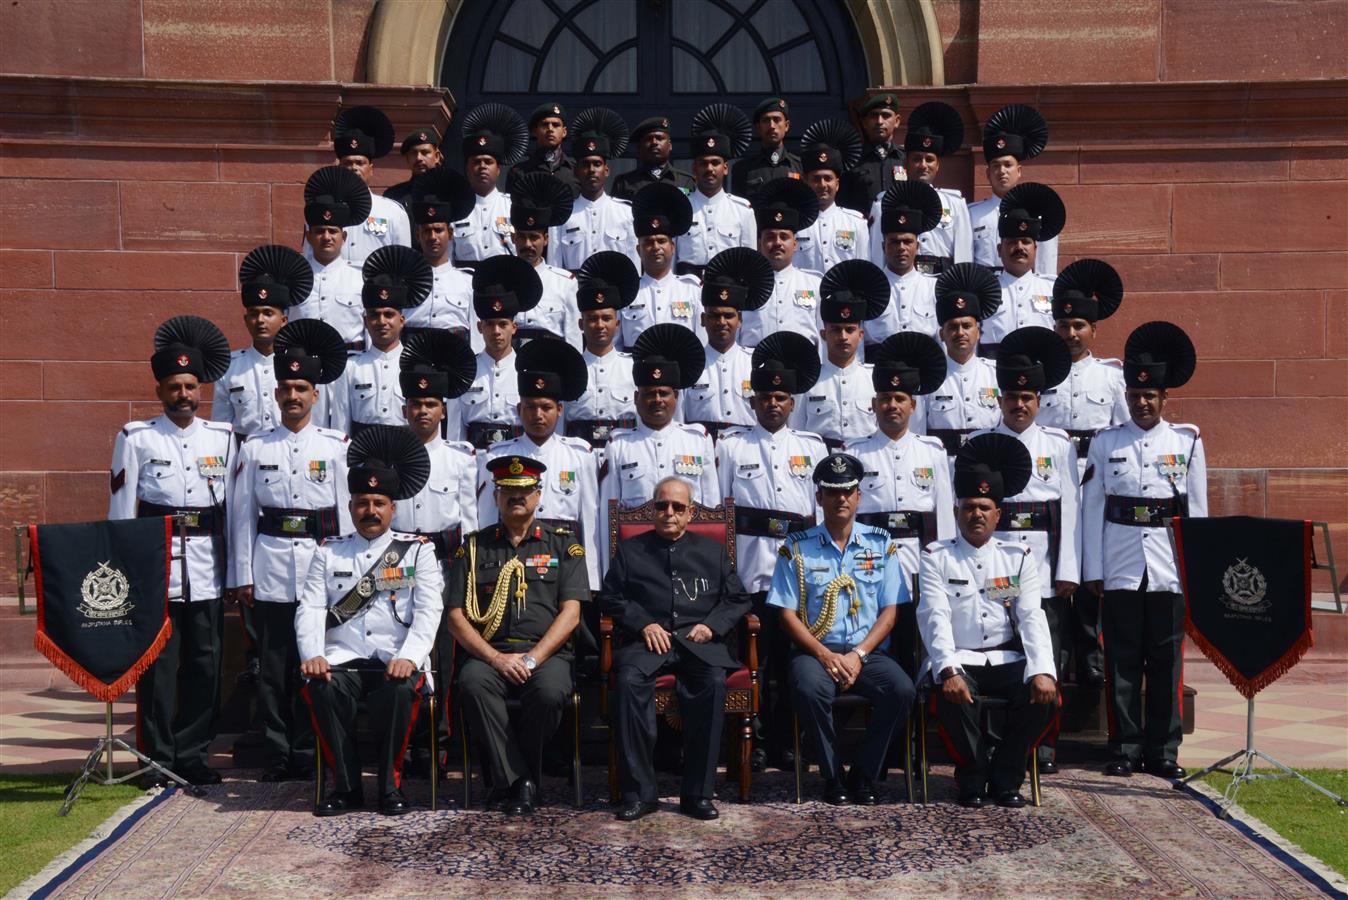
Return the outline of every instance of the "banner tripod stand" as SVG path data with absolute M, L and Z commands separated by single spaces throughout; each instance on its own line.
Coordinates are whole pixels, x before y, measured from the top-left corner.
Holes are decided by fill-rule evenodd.
M 1191 782 L 1215 771 L 1233 775 L 1232 780 L 1226 788 L 1217 814 L 1219 818 L 1228 818 L 1241 786 L 1246 782 L 1287 777 L 1293 777 L 1333 800 L 1340 806 L 1348 806 L 1348 800 L 1320 785 L 1271 756 L 1254 747 L 1254 697 L 1247 699 L 1247 735 L 1245 748 L 1229 755 L 1221 760 L 1176 782 L 1174 788 L 1182 789 Z M 1256 772 L 1254 768 L 1256 759 L 1261 759 L 1280 770 L 1279 772 Z M 1239 760 L 1233 769 L 1224 768 L 1230 763 Z
M 154 771 L 168 780 L 178 785 L 193 796 L 205 796 L 205 790 L 190 783 L 169 769 L 157 763 L 123 740 L 113 735 L 113 704 L 105 701 L 105 734 L 101 736 L 84 762 L 81 770 L 64 792 L 64 802 L 57 815 L 65 817 L 89 781 L 102 785 L 110 785 L 124 783 L 146 772 Z M 124 750 L 141 762 L 142 766 L 123 776 L 115 777 L 113 770 L 113 754 L 116 749 Z M 99 774 L 100 760 L 106 756 L 106 769 L 104 774 Z

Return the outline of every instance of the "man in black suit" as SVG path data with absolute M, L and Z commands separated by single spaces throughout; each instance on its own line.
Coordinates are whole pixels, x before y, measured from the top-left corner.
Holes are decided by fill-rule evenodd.
M 722 542 L 686 532 L 693 511 L 691 484 L 677 477 L 667 477 L 655 485 L 655 529 L 619 544 L 600 591 L 601 611 L 613 617 L 628 641 L 617 650 L 614 718 L 623 804 L 616 818 L 633 822 L 658 809 L 653 757 L 656 738 L 655 682 L 658 675 L 675 673 L 684 739 L 684 762 L 680 812 L 704 821 L 719 817 L 711 800 L 723 719 L 726 671 L 740 667 L 723 640 L 751 605 Z

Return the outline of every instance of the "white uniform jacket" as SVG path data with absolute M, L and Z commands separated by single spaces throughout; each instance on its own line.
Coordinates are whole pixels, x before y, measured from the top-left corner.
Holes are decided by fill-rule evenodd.
M 972 231 L 968 206 L 962 194 L 956 189 L 937 187 L 937 191 L 942 203 L 942 213 L 940 221 L 936 228 L 919 235 L 919 255 L 940 257 L 950 259 L 957 263 L 973 261 Z M 871 234 L 871 260 L 883 260 L 883 244 L 884 236 L 880 229 L 882 193 L 874 200 L 869 218 L 872 225 Z
M 268 430 L 280 424 L 280 412 L 275 397 L 276 380 L 273 356 L 260 354 L 253 346 L 231 352 L 229 370 L 214 384 L 211 420 L 231 425 L 235 434 L 243 438 Z
M 684 421 L 753 426 L 756 420 L 750 404 L 752 360 L 751 352 L 739 344 L 732 344 L 723 354 L 709 345 L 705 347 L 706 364 L 699 381 L 681 395 Z
M 658 323 L 679 324 L 692 330 L 705 345 L 707 338 L 701 320 L 701 280 L 692 275 L 675 275 L 672 271 L 663 278 L 658 280 L 644 273 L 640 276 L 638 293 L 634 302 L 620 312 L 621 327 L 617 343 L 620 349 L 631 350 L 638 336 L 647 328 Z
M 826 209 L 821 210 L 818 218 L 810 227 L 797 233 L 797 248 L 795 260 L 802 268 L 825 272 L 838 262 L 851 259 L 869 259 L 871 246 L 868 226 L 865 217 L 860 213 L 834 203 Z
M 1039 424 L 1066 430 L 1077 445 L 1080 472 L 1084 475 L 1089 441 L 1084 448 L 1079 437 L 1083 432 L 1092 435 L 1106 428 L 1129 420 L 1121 361 L 1110 358 L 1098 358 L 1089 354 L 1073 363 L 1067 379 L 1057 386 L 1040 392 L 1040 408 L 1036 420 Z
M 363 425 L 382 424 L 401 426 L 406 424 L 403 408 L 404 400 L 399 375 L 403 345 L 399 343 L 387 351 L 382 351 L 373 346 L 349 358 L 345 369 L 340 377 L 327 387 L 330 394 L 328 410 L 328 427 L 350 434 L 355 422 Z
M 705 266 L 719 251 L 734 247 L 746 247 L 752 249 L 757 248 L 757 228 L 750 201 L 722 190 L 710 197 L 695 189 L 688 195 L 693 211 L 692 223 L 689 232 L 676 239 L 676 258 L 681 262 Z
M 391 527 L 400 532 L 429 534 L 442 533 L 458 528 L 462 535 L 477 531 L 476 454 L 472 445 L 462 441 L 435 438 L 426 444 L 431 466 L 430 475 L 425 486 L 413 497 L 396 503 Z
M 519 313 L 514 319 L 520 332 L 527 332 L 524 337 L 536 337 L 535 331 L 544 331 L 549 336 L 561 339 L 578 348 L 582 345 L 577 300 L 578 283 L 574 275 L 563 268 L 542 263 L 535 267 L 543 286 L 543 293 L 540 301 L 533 309 Z
M 938 390 L 926 397 L 926 426 L 928 433 L 950 429 L 989 429 L 995 427 L 1001 417 L 995 365 L 994 361 L 975 355 L 962 365 L 947 357 L 947 377 Z
M 840 368 L 826 358 L 822 363 L 819 380 L 809 391 L 796 397 L 796 405 L 790 422 L 793 426 L 819 435 L 827 440 L 845 443 L 865 437 L 875 430 L 876 424 L 872 404 L 875 393 L 871 366 L 854 359 L 849 366 Z
M 980 323 L 980 345 L 998 344 L 1011 332 L 1022 327 L 1037 326 L 1053 329 L 1052 303 L 1053 279 L 1040 276 L 1031 271 L 1018 278 L 1003 271 L 997 276 L 1002 288 L 1002 298 L 1000 306 L 994 314 Z
M 939 341 L 939 326 L 935 309 L 935 277 L 914 269 L 902 277 L 883 264 L 882 268 L 890 282 L 890 298 L 889 303 L 882 315 L 864 324 L 866 345 L 871 345 L 899 332 L 910 331 L 926 334 Z
M 512 240 L 513 228 L 510 223 L 511 198 L 494 187 L 486 196 L 475 196 L 474 208 L 466 219 L 452 223 L 453 235 L 451 255 L 456 262 L 472 262 L 503 254 L 515 255 Z
M 576 196 L 570 218 L 561 226 L 550 230 L 549 261 L 559 267 L 573 271 L 578 270 L 589 257 L 598 251 L 615 251 L 623 254 L 639 267 L 640 263 L 636 250 L 632 207 L 629 201 L 602 194 L 593 202 L 582 196 Z
M 778 331 L 791 331 L 808 338 L 818 346 L 822 321 L 819 316 L 820 286 L 822 277 L 820 273 L 789 265 L 780 271 L 774 273 L 774 291 L 767 303 L 761 309 L 742 312 L 743 324 L 737 338 L 739 343 L 750 348 L 754 347 L 765 337 Z
M 364 325 L 364 309 L 362 299 L 363 279 L 360 267 L 350 265 L 345 258 L 340 257 L 326 266 L 310 258 L 314 279 L 312 291 L 303 303 L 291 307 L 287 310 L 288 320 L 317 319 L 333 327 L 348 345 L 360 343 L 355 349 L 362 349 L 369 344 Z
M 432 268 L 433 284 L 431 295 L 419 306 L 404 310 L 405 328 L 424 328 L 443 329 L 457 332 L 470 343 L 475 352 L 481 352 L 483 340 L 476 327 L 477 321 L 472 302 L 472 276 L 469 270 L 458 268 L 448 261 Z

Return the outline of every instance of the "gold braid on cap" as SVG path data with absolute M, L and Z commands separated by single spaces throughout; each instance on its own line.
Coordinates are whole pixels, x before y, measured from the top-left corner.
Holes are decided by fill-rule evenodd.
M 515 595 L 517 616 L 525 607 L 526 591 L 525 568 L 519 558 L 513 558 L 501 568 L 488 609 L 484 614 L 479 608 L 476 585 L 476 535 L 470 535 L 468 542 L 468 570 L 464 611 L 471 624 L 479 630 L 484 640 L 490 642 L 502 623 L 505 615 L 510 579 L 515 576 L 518 580 Z
M 806 625 L 811 635 L 821 642 L 831 629 L 835 621 L 838 601 L 841 592 L 845 590 L 849 592 L 851 597 L 848 609 L 848 616 L 856 616 L 860 607 L 860 597 L 854 580 L 850 575 L 842 574 L 836 577 L 825 586 L 822 604 L 819 615 L 813 624 L 809 621 L 803 556 L 796 550 L 793 557 L 797 578 L 799 597 L 797 615 L 801 622 Z

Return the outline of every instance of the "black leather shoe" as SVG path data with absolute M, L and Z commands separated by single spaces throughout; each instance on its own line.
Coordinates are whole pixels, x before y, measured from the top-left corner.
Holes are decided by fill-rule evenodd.
M 985 799 L 981 794 L 977 793 L 961 794 L 958 799 L 958 804 L 962 807 L 972 809 L 982 809 L 985 805 Z
M 616 813 L 615 817 L 618 821 L 629 822 L 636 821 L 658 810 L 659 806 L 657 802 L 633 801 L 623 805 L 621 809 Z
M 511 799 L 504 805 L 503 810 L 507 815 L 518 816 L 530 815 L 534 812 L 537 799 L 537 789 L 533 781 L 527 778 L 522 778 L 513 786 Z
M 218 772 L 207 767 L 187 770 L 181 776 L 191 784 L 196 786 L 217 785 L 222 783 L 222 778 Z
M 259 777 L 258 781 L 269 783 L 297 780 L 301 777 L 294 768 L 286 764 L 277 764 L 263 772 Z
M 360 791 L 352 791 L 347 793 L 334 792 L 328 795 L 323 802 L 315 806 L 313 814 L 317 817 L 329 817 L 339 815 L 349 811 L 359 809 L 364 806 L 363 797 Z
M 240 686 L 254 687 L 258 681 L 260 676 L 260 662 L 256 657 L 248 660 L 244 668 L 238 672 L 235 678 L 235 684 Z
M 153 789 L 166 787 L 169 783 L 168 779 L 160 773 L 153 770 L 139 777 L 138 786 L 143 790 L 148 791 Z
M 996 804 L 1001 807 L 1017 809 L 1025 807 L 1027 803 L 1026 799 L 1017 791 L 999 792 L 996 797 Z
M 719 813 L 711 800 L 706 798 L 681 798 L 679 806 L 680 813 L 698 820 L 708 821 L 719 818 Z
M 850 803 L 851 799 L 841 781 L 834 779 L 826 779 L 824 787 L 823 798 L 826 803 L 833 805 L 846 805 Z
M 1150 774 L 1167 779 L 1181 779 L 1187 776 L 1187 771 L 1174 760 L 1156 760 L 1145 762 L 1145 771 Z
M 492 788 L 487 794 L 484 801 L 484 809 L 491 811 L 504 811 L 504 809 L 512 800 L 511 794 L 508 790 Z
M 413 812 L 413 807 L 400 790 L 394 789 L 383 796 L 380 801 L 379 812 L 384 815 L 391 816 L 398 816 Z
M 750 767 L 752 772 L 757 773 L 763 772 L 767 766 L 767 753 L 765 749 L 761 747 L 756 747 L 752 750 Z
M 1114 777 L 1130 777 L 1133 772 L 1133 766 L 1129 760 L 1125 759 L 1116 759 L 1107 764 L 1104 769 L 1104 775 Z
M 852 804 L 868 806 L 876 805 L 878 799 L 871 780 L 861 776 L 848 775 L 847 784 Z
M 1038 762 L 1038 770 L 1041 775 L 1055 775 L 1059 773 L 1059 768 L 1055 761 L 1048 760 Z

